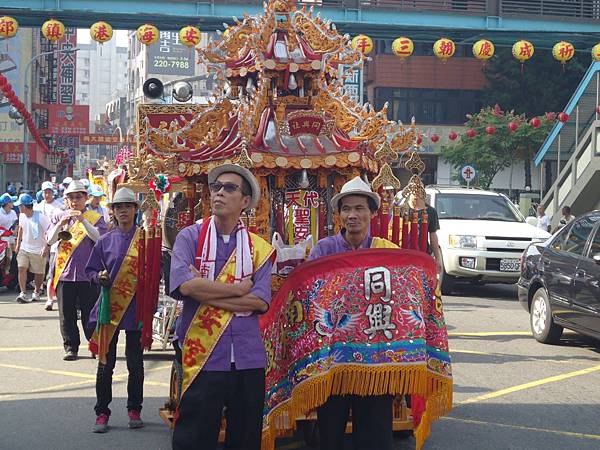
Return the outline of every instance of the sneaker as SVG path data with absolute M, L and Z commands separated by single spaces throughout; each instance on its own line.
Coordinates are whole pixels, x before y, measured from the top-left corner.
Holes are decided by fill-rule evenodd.
M 39 301 L 40 299 L 40 295 L 39 293 L 34 291 L 32 294 L 31 302 L 35 301 Z
M 27 298 L 27 296 L 25 292 L 21 292 L 17 298 L 17 302 L 24 304 L 26 303 L 30 303 L 31 301 L 31 300 Z
M 53 301 L 50 299 L 48 299 L 45 304 L 45 310 L 48 311 L 52 311 L 53 307 Z
M 106 414 L 101 414 L 96 417 L 96 420 L 92 431 L 95 433 L 106 433 L 108 430 L 108 424 L 109 416 Z
M 72 351 L 67 351 L 63 358 L 63 360 L 68 361 L 74 361 L 78 359 L 78 355 L 77 352 L 70 350 Z
M 129 420 L 128 427 L 131 429 L 141 428 L 145 426 L 140 416 L 140 411 L 134 410 L 129 410 L 128 412 Z

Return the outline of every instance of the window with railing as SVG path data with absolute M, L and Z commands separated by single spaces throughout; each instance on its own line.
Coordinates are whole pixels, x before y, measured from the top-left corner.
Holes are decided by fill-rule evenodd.
M 384 88 L 375 88 L 375 105 L 378 110 L 387 102 L 388 106 L 388 117 L 393 120 L 398 120 L 409 124 L 413 116 L 418 124 L 463 124 L 467 120 L 466 115 L 479 111 L 482 106 L 480 90 L 424 89 Z

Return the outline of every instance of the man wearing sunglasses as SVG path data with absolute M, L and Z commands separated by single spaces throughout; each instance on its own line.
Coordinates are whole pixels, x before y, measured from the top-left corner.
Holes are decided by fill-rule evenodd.
M 260 449 L 264 398 L 266 355 L 258 324 L 258 315 L 268 309 L 271 298 L 271 271 L 274 254 L 272 247 L 260 237 L 248 231 L 239 216 L 256 206 L 260 197 L 260 188 L 256 179 L 249 170 L 234 164 L 226 164 L 213 169 L 208 175 L 212 216 L 182 230 L 178 235 L 174 244 L 170 275 L 171 296 L 184 301 L 184 307 L 176 328 L 178 360 L 182 363 L 183 371 L 182 395 L 176 415 L 173 437 L 173 450 L 201 448 L 211 450 L 217 448 L 222 413 L 225 405 L 227 423 L 225 449 Z
M 65 352 L 64 360 L 68 361 L 77 360 L 80 343 L 80 336 L 77 324 L 77 311 L 78 305 L 81 312 L 81 322 L 88 342 L 94 330 L 86 328 L 90 313 L 99 295 L 100 290 L 98 286 L 90 284 L 90 279 L 84 270 L 95 243 L 107 230 L 107 225 L 101 215 L 87 208 L 87 189 L 80 181 L 76 180 L 71 182 L 65 192 L 69 209 L 54 215 L 54 226 L 49 229 L 47 236 L 49 245 L 59 242 L 51 286 L 56 292 L 58 300 L 61 333 Z

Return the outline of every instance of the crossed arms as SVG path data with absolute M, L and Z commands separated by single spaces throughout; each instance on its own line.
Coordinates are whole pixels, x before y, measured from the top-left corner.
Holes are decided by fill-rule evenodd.
M 239 283 L 232 284 L 209 280 L 201 277 L 195 267 L 190 265 L 189 269 L 196 276 L 178 286 L 181 295 L 189 297 L 202 304 L 206 304 L 232 312 L 239 313 L 266 312 L 268 308 L 267 303 L 257 296 L 251 293 L 253 282 L 250 280 L 245 280 Z

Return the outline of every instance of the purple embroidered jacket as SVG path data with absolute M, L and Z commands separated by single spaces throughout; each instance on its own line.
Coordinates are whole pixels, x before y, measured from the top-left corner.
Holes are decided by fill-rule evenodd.
M 266 367 L 266 355 L 259 327 L 258 314 L 255 313 L 245 317 L 234 317 L 212 352 L 203 369 L 207 371 L 230 371 L 232 359 L 231 351 L 233 350 L 236 369 L 242 370 Z M 193 299 L 181 295 L 178 288 L 184 283 L 194 278 L 194 274 L 190 271 L 189 266 L 194 265 L 201 224 L 194 224 L 182 230 L 177 236 L 172 254 L 170 277 L 170 284 L 171 296 L 184 302 L 183 310 L 176 327 L 176 335 L 181 346 L 195 313 L 200 303 Z M 268 260 L 263 266 L 256 270 L 252 279 L 254 284 L 251 293 L 269 304 L 271 300 L 271 275 L 272 263 Z M 219 273 L 236 247 L 236 230 L 230 236 L 229 242 L 225 243 L 222 236 L 218 235 L 215 273 Z

